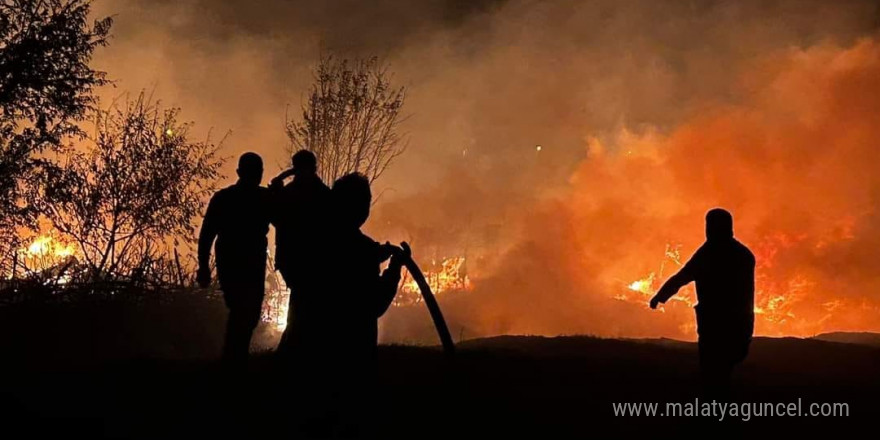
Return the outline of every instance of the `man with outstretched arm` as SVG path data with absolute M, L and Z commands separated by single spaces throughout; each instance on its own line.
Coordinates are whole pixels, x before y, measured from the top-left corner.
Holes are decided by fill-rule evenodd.
M 733 367 L 745 359 L 752 338 L 754 323 L 754 285 L 755 257 L 747 247 L 734 238 L 732 215 L 728 211 L 716 208 L 709 211 L 706 216 L 706 241 L 678 273 L 669 278 L 650 302 L 650 307 L 655 310 L 659 303 L 664 303 L 688 283 L 695 282 L 698 302 L 696 312 L 699 354 L 704 393 L 710 398 L 729 398 L 730 377 Z

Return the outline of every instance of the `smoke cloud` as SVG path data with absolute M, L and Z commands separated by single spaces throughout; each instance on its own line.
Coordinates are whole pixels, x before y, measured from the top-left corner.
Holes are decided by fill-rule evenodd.
M 118 82 L 105 98 L 146 87 L 204 130 L 233 131 L 224 146 L 229 156 L 256 150 L 271 164 L 285 163 L 284 113 L 295 113 L 311 80 L 309 69 L 322 51 L 348 56 L 378 55 L 392 67 L 397 83 L 409 87 L 408 150 L 377 183 L 380 198 L 367 229 L 377 240 L 410 240 L 420 261 L 464 254 L 473 290 L 440 298 L 454 333 L 467 337 L 505 333 L 694 337 L 692 312 L 685 301 L 670 304 L 663 313 L 646 310 L 647 297 L 626 287 L 654 272 L 653 289 L 676 268 L 675 251 L 684 261 L 702 240 L 702 216 L 710 207 L 723 206 L 734 212 L 737 236 L 759 255 L 759 334 L 806 334 L 827 330 L 879 330 L 877 258 L 880 241 L 876 209 L 879 185 L 873 161 L 880 136 L 876 123 L 880 101 L 877 3 L 869 1 L 559 1 L 302 1 L 100 1 L 96 14 L 115 14 L 114 39 L 95 62 Z M 427 313 L 418 308 L 398 308 L 382 321 L 384 340 L 431 341 Z

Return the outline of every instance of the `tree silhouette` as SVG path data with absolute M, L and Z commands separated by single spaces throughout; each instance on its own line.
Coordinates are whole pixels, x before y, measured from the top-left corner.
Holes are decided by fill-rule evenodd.
M 95 48 L 105 45 L 112 22 L 109 17 L 89 23 L 91 0 L 0 0 L 0 256 L 7 255 L 18 246 L 16 228 L 33 225 L 36 219 L 34 177 L 38 168 L 47 169 L 54 165 L 36 154 L 61 147 L 65 139 L 82 135 L 75 122 L 82 120 L 96 102 L 92 93 L 95 88 L 108 83 L 104 73 L 93 69 L 88 66 Z M 0 273 L 5 273 L 7 268 L 0 266 Z M 6 260 L 0 257 L 0 264 Z
M 88 280 L 116 280 L 137 278 L 157 269 L 155 265 L 169 265 L 162 258 L 171 248 L 183 243 L 190 243 L 195 234 L 193 222 L 203 212 L 205 200 L 213 193 L 223 160 L 217 157 L 218 146 L 209 141 L 194 142 L 189 139 L 191 124 L 178 122 L 179 109 L 160 109 L 160 103 L 154 102 L 142 92 L 135 99 L 113 104 L 108 110 L 98 113 L 95 134 L 84 151 L 70 150 L 57 167 L 44 174 L 41 211 L 57 229 L 74 240 L 89 270 Z
M 338 60 L 330 56 L 322 56 L 314 71 L 314 83 L 311 88 L 307 102 L 303 104 L 301 119 L 287 119 L 286 132 L 290 141 L 289 153 L 304 149 L 312 151 L 317 157 L 320 175 L 325 182 L 332 182 L 342 175 L 357 171 L 367 176 L 372 183 L 385 171 L 392 161 L 404 151 L 399 126 L 403 119 L 400 112 L 405 100 L 405 87 L 395 88 L 391 83 L 391 77 L 386 66 L 380 65 L 376 57 L 366 60 Z

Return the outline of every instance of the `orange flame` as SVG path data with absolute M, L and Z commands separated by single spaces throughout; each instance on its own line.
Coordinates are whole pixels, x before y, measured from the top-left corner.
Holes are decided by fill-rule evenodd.
M 436 296 L 450 291 L 466 291 L 471 289 L 471 284 L 470 279 L 465 270 L 466 265 L 466 261 L 465 257 L 452 257 L 438 261 L 432 259 L 430 267 L 436 270 L 429 270 L 424 272 L 425 278 L 432 291 Z M 407 294 L 419 294 L 420 292 L 417 282 L 407 275 L 401 287 L 402 291 Z
M 51 258 L 64 259 L 75 254 L 77 248 L 72 244 L 66 244 L 61 242 L 51 234 L 37 236 L 29 246 L 21 250 L 22 253 L 30 257 L 37 258 Z
M 433 259 L 428 270 L 424 271 L 425 278 L 435 295 L 439 295 L 449 292 L 455 291 L 459 292 L 470 291 L 472 287 L 470 279 L 466 272 L 466 257 L 452 257 L 438 261 Z M 262 321 L 274 327 L 278 332 L 282 332 L 286 329 L 289 310 L 289 298 L 290 292 L 279 275 L 272 271 L 266 286 L 266 298 L 263 306 Z M 413 303 L 421 302 L 421 294 L 418 285 L 406 272 L 393 306 L 404 306 Z

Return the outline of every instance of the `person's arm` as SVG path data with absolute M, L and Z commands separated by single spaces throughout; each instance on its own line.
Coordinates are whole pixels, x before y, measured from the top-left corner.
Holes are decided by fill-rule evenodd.
M 397 292 L 401 276 L 401 272 L 405 259 L 411 258 L 411 252 L 409 246 L 404 242 L 401 249 L 396 247 L 394 253 L 390 260 L 389 265 L 379 278 L 376 288 L 376 317 L 379 318 L 385 313 L 390 306 Z M 386 242 L 385 246 L 389 246 Z
M 402 249 L 386 241 L 384 244 L 379 244 L 378 253 L 378 261 L 380 264 L 383 263 L 390 258 L 396 253 L 402 251 Z
M 295 173 L 293 168 L 286 170 L 281 173 L 270 181 L 269 188 L 270 190 L 277 191 L 283 188 L 285 179 L 294 175 Z
M 209 203 L 200 231 L 198 243 L 198 261 L 199 265 L 197 275 L 197 281 L 200 286 L 204 288 L 210 285 L 211 278 L 210 257 L 214 241 L 218 233 L 218 205 L 219 205 L 216 194 Z
M 271 180 L 268 186 L 267 199 L 269 210 L 270 223 L 277 228 L 282 222 L 283 213 L 285 209 L 284 196 L 284 180 L 288 177 L 293 175 L 294 173 L 292 169 L 287 169 Z
M 698 251 L 679 272 L 674 275 L 667 280 L 656 294 L 650 301 L 650 307 L 655 310 L 659 303 L 664 303 L 678 292 L 682 287 L 695 280 L 695 275 L 697 262 L 700 257 L 700 252 Z

